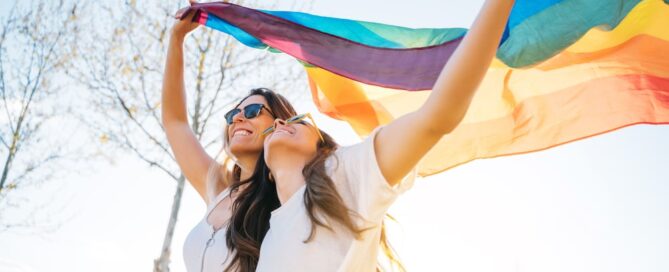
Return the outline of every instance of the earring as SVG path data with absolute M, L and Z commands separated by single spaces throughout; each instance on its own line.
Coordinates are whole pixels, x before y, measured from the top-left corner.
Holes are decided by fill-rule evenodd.
M 274 179 L 272 174 L 270 171 L 269 176 L 269 180 L 270 182 L 274 182 Z

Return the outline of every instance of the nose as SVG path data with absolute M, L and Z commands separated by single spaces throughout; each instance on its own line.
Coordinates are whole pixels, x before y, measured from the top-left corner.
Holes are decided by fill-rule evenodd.
M 241 122 L 241 121 L 245 119 L 244 115 L 243 110 L 239 112 L 233 116 L 233 123 Z
M 278 118 L 274 120 L 274 124 L 273 125 L 276 130 L 279 126 L 284 126 L 286 125 L 286 121 L 281 119 L 278 119 Z

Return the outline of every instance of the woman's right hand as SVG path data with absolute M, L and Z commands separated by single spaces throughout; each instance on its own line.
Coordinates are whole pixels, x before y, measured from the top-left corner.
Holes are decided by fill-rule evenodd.
M 180 9 L 176 12 L 175 17 L 178 21 L 173 25 L 172 30 L 172 35 L 180 37 L 183 37 L 190 32 L 199 26 L 199 23 L 193 21 L 193 18 L 196 12 L 189 12 L 184 18 L 184 13 L 190 8 L 188 7 Z M 194 0 L 189 0 L 191 6 L 196 3 Z

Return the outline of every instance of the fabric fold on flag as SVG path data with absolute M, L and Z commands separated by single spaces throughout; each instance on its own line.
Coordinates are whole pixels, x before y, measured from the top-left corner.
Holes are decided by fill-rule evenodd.
M 534 152 L 635 124 L 669 124 L 669 6 L 666 0 L 617 0 L 613 1 L 573 0 L 517 0 L 495 59 L 489 69 L 462 123 L 435 146 L 419 165 L 419 173 L 424 176 L 434 174 L 475 159 Z M 296 12 L 255 10 L 227 3 L 204 3 L 191 6 L 199 23 L 231 35 L 247 46 L 289 54 L 305 65 L 314 102 L 322 113 L 349 123 L 361 137 L 367 135 L 376 127 L 417 109 L 428 99 L 430 90 L 441 70 L 466 33 L 466 29 L 413 29 L 376 23 L 325 17 Z

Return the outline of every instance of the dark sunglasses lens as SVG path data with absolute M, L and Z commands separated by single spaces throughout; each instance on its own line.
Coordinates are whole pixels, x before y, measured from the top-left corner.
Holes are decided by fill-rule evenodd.
M 251 119 L 257 117 L 260 113 L 262 109 L 263 105 L 261 104 L 252 104 L 245 106 L 243 110 L 244 114 L 245 119 Z M 225 117 L 226 121 L 229 125 L 234 122 L 234 118 L 238 113 L 242 111 L 238 108 L 236 108 L 225 114 Z
M 234 116 L 238 114 L 241 110 L 236 108 L 229 111 L 229 112 L 225 114 L 225 118 L 228 125 L 232 124 Z
M 250 104 L 244 108 L 244 115 L 246 119 L 251 119 L 257 117 L 260 113 L 262 109 L 263 105 L 261 104 Z

